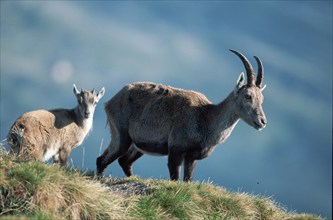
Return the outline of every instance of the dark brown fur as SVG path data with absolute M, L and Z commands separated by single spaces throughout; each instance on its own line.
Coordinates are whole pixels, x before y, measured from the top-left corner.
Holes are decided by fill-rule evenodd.
M 263 128 L 267 122 L 261 106 L 263 98 L 260 88 L 253 84 L 243 85 L 244 79 L 243 72 L 239 78 L 235 89 L 224 101 L 217 105 L 213 104 L 201 93 L 179 89 L 159 84 L 149 83 L 135 83 L 127 85 L 106 103 L 105 107 L 112 138 L 110 145 L 97 160 L 97 172 L 101 174 L 108 165 L 117 159 L 127 177 L 132 175 L 132 164 L 145 153 L 156 155 L 168 155 L 168 166 L 171 180 L 179 180 L 180 166 L 184 163 L 184 181 L 192 181 L 193 171 L 197 161 L 209 156 L 217 144 L 221 143 L 228 138 L 236 124 L 240 118 L 257 129 Z

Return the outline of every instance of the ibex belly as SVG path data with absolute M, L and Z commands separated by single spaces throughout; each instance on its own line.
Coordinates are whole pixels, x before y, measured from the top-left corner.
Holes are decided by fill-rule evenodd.
M 43 161 L 47 161 L 53 157 L 54 155 L 58 154 L 60 149 L 63 145 L 63 143 L 58 136 L 56 139 L 53 135 L 48 141 L 44 142 L 42 146 L 43 152 Z
M 52 145 L 54 146 L 47 147 L 43 149 L 47 149 L 46 150 L 43 155 L 43 161 L 47 161 L 53 156 L 59 152 L 60 146 Z
M 135 143 L 135 145 L 136 149 L 137 149 L 143 153 L 155 156 L 164 156 L 168 155 L 168 147 L 167 143 Z
M 164 156 L 168 154 L 168 143 L 169 125 L 162 126 L 158 124 L 150 125 L 152 124 L 146 124 L 142 122 L 140 123 L 135 123 L 135 121 L 129 129 L 129 133 L 130 137 L 135 145 L 136 148 L 143 153 L 153 155 L 160 156 Z M 155 122 L 154 120 L 150 122 Z

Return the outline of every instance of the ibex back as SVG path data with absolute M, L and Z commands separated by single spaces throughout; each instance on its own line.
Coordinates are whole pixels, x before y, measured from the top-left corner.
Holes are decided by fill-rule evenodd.
M 101 174 L 108 165 L 117 159 L 125 174 L 131 177 L 133 163 L 145 153 L 153 155 L 168 155 L 168 166 L 171 180 L 178 180 L 180 175 L 180 166 L 184 163 L 184 181 L 191 181 L 196 162 L 210 155 L 216 145 L 226 140 L 239 120 L 240 118 L 259 131 L 266 126 L 266 119 L 262 107 L 263 98 L 262 91 L 263 67 L 259 58 L 255 57 L 258 65 L 258 76 L 255 78 L 253 67 L 244 55 L 236 51 L 230 50 L 241 59 L 245 67 L 247 75 L 247 83 L 244 85 L 244 76 L 242 72 L 237 81 L 235 89 L 230 93 L 226 99 L 217 105 L 212 104 L 203 94 L 193 91 L 189 91 L 152 83 L 135 83 L 127 85 L 106 103 L 105 107 L 112 138 L 111 143 L 101 156 L 97 158 L 97 172 Z

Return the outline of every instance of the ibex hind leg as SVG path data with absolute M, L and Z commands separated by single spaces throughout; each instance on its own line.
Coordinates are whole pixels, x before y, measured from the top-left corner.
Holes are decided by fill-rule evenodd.
M 118 159 L 119 164 L 122 168 L 126 176 L 128 176 L 128 177 L 133 175 L 132 167 L 133 163 L 143 155 L 143 153 L 139 151 L 135 148 L 134 144 L 132 144 L 126 154 L 125 154 Z
M 112 139 L 108 147 L 101 156 L 97 158 L 96 162 L 97 168 L 97 172 L 98 174 L 102 174 L 105 168 L 110 164 L 123 155 L 127 152 L 132 142 L 128 134 L 123 133 L 119 138 L 116 138 Z

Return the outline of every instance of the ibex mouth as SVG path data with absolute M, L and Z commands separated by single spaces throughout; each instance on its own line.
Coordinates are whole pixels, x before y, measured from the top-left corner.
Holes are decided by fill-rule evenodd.
M 258 123 L 255 121 L 253 121 L 253 122 L 255 129 L 259 130 L 260 131 L 264 128 L 265 128 L 266 125 L 264 123 L 263 125 Z

